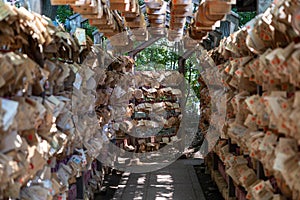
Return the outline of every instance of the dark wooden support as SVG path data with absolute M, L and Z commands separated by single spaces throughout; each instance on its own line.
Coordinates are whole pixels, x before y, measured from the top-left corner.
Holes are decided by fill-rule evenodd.
M 258 85 L 257 86 L 257 94 L 260 96 L 262 96 L 263 91 L 262 90 L 262 86 Z
M 269 179 L 265 176 L 264 169 L 262 164 L 258 159 L 256 162 L 256 172 L 257 178 L 262 180 L 266 180 Z
M 233 153 L 234 151 L 235 153 L 236 147 L 234 144 L 232 144 L 231 138 L 228 139 L 229 152 Z
M 180 56 L 178 60 L 178 64 L 179 68 L 178 69 L 179 73 L 180 73 L 185 75 L 187 71 L 186 66 L 185 68 L 185 63 L 188 58 L 195 52 L 195 49 L 189 49 L 191 50 L 187 50 L 184 54 Z
M 266 180 L 266 175 L 265 177 L 264 169 L 262 163 L 258 160 L 256 160 L 256 174 L 258 179 Z M 257 86 L 257 94 L 260 96 L 262 96 L 263 91 L 262 90 L 262 86 L 258 85 Z
M 81 177 L 76 178 L 76 182 L 77 194 L 77 198 L 75 199 L 84 199 L 84 190 L 85 192 L 84 180 L 83 176 L 79 176 Z
M 180 57 L 178 61 L 178 67 L 179 65 L 178 69 L 179 73 L 184 74 L 186 73 L 185 65 L 186 59 L 181 57 Z
M 218 170 L 218 165 L 219 159 L 217 154 L 215 153 L 213 153 L 213 160 L 212 158 L 213 164 L 213 170 Z
M 139 47 L 133 48 L 135 49 L 129 52 L 128 53 L 129 56 L 133 58 L 137 55 L 135 54 L 137 54 L 142 51 L 146 48 L 148 47 L 163 37 L 161 36 L 157 37 L 153 37 L 151 38 L 147 41 L 138 46 Z
M 229 197 L 235 197 L 235 186 L 233 180 L 229 175 L 228 177 L 228 182 L 229 180 L 228 185 L 228 193 Z

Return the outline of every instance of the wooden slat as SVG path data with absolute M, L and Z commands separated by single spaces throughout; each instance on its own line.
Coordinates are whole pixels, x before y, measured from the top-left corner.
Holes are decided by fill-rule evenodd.
M 76 0 L 51 0 L 51 4 L 54 5 L 63 5 L 74 4 Z

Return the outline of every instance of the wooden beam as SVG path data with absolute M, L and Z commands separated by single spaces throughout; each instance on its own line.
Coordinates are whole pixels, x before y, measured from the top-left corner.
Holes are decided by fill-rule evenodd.
M 139 47 L 133 48 L 135 49 L 129 52 L 128 53 L 129 56 L 133 58 L 137 55 L 135 54 L 137 54 L 142 51 L 146 48 L 148 47 L 163 37 L 161 36 L 157 36 L 159 37 L 153 37 L 151 38 L 147 41 L 138 46 Z
M 184 75 L 186 74 L 186 70 L 185 63 L 188 58 L 195 52 L 195 49 L 190 49 L 185 52 L 184 53 L 184 54 L 179 57 L 178 62 L 178 69 L 179 73 L 183 74 Z

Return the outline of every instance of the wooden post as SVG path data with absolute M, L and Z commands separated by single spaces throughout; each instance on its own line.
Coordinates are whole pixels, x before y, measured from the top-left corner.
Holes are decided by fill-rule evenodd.
M 236 151 L 236 145 L 233 145 L 230 137 L 228 140 L 229 152 L 232 153 Z
M 135 54 L 137 54 L 142 51 L 146 48 L 148 47 L 160 39 L 161 39 L 162 36 L 156 36 L 158 37 L 153 37 L 143 43 L 135 48 L 134 50 L 128 52 L 128 55 L 133 58 L 137 55 Z
M 265 174 L 264 173 L 264 169 L 262 164 L 258 159 L 256 162 L 256 174 L 258 179 L 260 179 L 265 180 L 266 178 Z M 262 96 L 263 91 L 262 90 L 262 86 L 258 85 L 257 86 L 257 94 L 260 96 Z
M 84 198 L 84 194 L 85 188 L 84 184 L 83 173 L 81 174 L 83 175 L 77 178 L 76 179 L 77 195 L 77 199 L 79 200 L 83 200 Z
M 267 180 L 267 177 L 265 176 L 264 169 L 262 164 L 258 159 L 256 162 L 256 168 L 257 172 L 256 170 L 257 178 L 263 180 Z
M 179 73 L 184 74 L 185 74 L 186 69 L 185 68 L 185 63 L 186 59 L 182 57 L 180 57 L 178 61 L 178 64 L 179 68 L 178 69 Z
M 195 49 L 192 49 L 188 50 L 181 55 L 181 54 L 178 54 L 182 56 L 179 57 L 178 62 L 178 67 L 179 67 L 178 69 L 179 73 L 183 74 L 184 75 L 185 75 L 187 70 L 186 71 L 186 67 L 185 65 L 186 59 L 188 59 L 195 51 Z
M 262 90 L 262 86 L 258 85 L 257 86 L 257 94 L 260 96 L 262 96 L 263 91 Z
M 233 180 L 229 175 L 228 178 L 229 180 L 228 185 L 228 191 L 229 197 L 235 197 L 235 186 Z
M 213 160 L 212 158 L 213 164 L 213 170 L 218 170 L 218 165 L 219 159 L 217 154 L 215 153 L 213 153 Z

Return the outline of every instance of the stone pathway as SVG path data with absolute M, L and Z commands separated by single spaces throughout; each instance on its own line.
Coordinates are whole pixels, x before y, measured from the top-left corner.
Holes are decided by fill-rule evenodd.
M 205 200 L 204 194 L 198 181 L 193 165 L 200 165 L 203 161 L 200 159 L 181 159 L 176 161 L 172 164 L 160 170 L 148 173 L 132 174 L 134 173 L 124 173 L 121 180 L 113 199 L 116 200 Z

